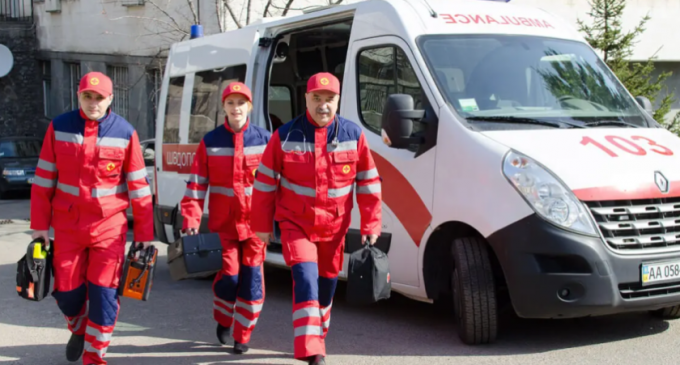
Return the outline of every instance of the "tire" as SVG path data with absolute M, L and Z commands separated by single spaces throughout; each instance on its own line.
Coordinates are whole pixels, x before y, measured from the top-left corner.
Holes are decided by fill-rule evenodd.
M 498 314 L 495 283 L 486 243 L 481 239 L 473 237 L 468 237 L 454 240 L 452 250 L 454 265 L 452 276 L 452 288 L 455 313 L 454 314 L 459 336 L 463 343 L 470 345 L 488 344 L 494 342 L 497 336 L 498 328 Z
M 655 317 L 663 319 L 676 319 L 680 318 L 680 305 L 676 305 L 678 306 L 669 307 L 656 310 L 652 311 L 650 311 L 650 314 Z

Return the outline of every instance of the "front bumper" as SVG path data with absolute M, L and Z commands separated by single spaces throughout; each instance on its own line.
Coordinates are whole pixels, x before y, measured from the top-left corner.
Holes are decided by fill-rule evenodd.
M 640 271 L 643 262 L 665 259 L 680 258 L 680 251 L 669 254 L 619 255 L 610 250 L 600 238 L 585 236 L 563 230 L 547 222 L 534 214 L 491 235 L 488 239 L 498 258 L 504 274 L 513 306 L 518 316 L 526 318 L 566 318 L 605 315 L 633 311 L 653 310 L 680 304 L 680 282 L 668 283 L 642 287 Z
M 35 176 L 31 174 L 32 175 L 16 176 L 4 176 L 0 177 L 0 183 L 2 186 L 3 190 L 7 191 L 16 190 L 30 190 Z

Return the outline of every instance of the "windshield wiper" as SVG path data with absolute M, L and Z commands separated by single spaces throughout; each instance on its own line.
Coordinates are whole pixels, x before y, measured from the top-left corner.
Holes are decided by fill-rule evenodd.
M 522 117 L 502 116 L 490 116 L 486 117 L 482 116 L 473 116 L 465 118 L 468 120 L 480 121 L 508 123 L 535 124 L 540 125 L 551 126 L 561 128 L 566 125 L 572 128 L 586 128 L 582 125 L 564 121 L 550 121 L 531 118 Z
M 633 124 L 617 120 L 601 120 L 603 121 L 599 121 L 586 123 L 584 124 L 589 127 L 595 126 L 612 125 L 616 125 L 627 126 L 635 128 L 640 128 L 640 126 Z

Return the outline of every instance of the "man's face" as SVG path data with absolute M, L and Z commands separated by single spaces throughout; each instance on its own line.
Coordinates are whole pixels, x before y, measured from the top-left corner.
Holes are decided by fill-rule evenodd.
M 86 91 L 79 94 L 78 98 L 80 106 L 84 114 L 91 120 L 97 120 L 103 117 L 111 103 L 114 96 L 104 97 L 103 95 L 90 91 Z
M 322 126 L 327 124 L 332 121 L 337 111 L 340 97 L 339 95 L 329 91 L 317 91 L 305 94 L 307 108 L 315 122 Z

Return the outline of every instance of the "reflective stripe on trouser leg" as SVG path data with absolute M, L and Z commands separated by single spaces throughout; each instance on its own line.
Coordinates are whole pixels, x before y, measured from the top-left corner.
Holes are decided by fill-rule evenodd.
M 69 291 L 55 291 L 53 295 L 57 301 L 58 306 L 67 320 L 67 324 L 68 328 L 73 334 L 82 335 L 85 333 L 85 328 L 87 324 L 87 287 L 84 283 L 76 289 Z
M 85 334 L 85 351 L 83 355 L 83 364 L 106 364 L 104 357 L 108 349 L 119 312 L 120 307 L 119 300 L 116 288 L 109 288 L 90 283 L 88 284 L 89 293 L 89 319 Z
M 262 266 L 253 266 L 241 265 L 240 270 L 241 276 L 235 310 L 235 319 L 233 336 L 235 340 L 241 343 L 249 343 L 252 332 L 256 325 L 264 302 L 264 284 Z
M 323 338 L 325 338 L 329 329 L 330 323 L 330 317 L 333 298 L 337 284 L 337 277 L 333 278 L 327 278 L 320 276 L 318 280 L 319 290 L 319 300 L 321 321 L 323 332 Z
M 233 324 L 234 308 L 239 277 L 238 272 L 239 263 L 238 258 L 238 241 L 229 239 L 226 235 L 220 233 L 220 238 L 222 249 L 222 268 L 215 278 L 212 288 L 214 297 L 213 302 L 213 315 L 215 320 L 222 326 L 229 329 Z
M 293 317 L 294 339 L 294 357 L 297 359 L 303 359 L 309 356 L 318 355 L 325 355 L 325 347 L 318 298 L 318 268 L 316 262 L 302 262 L 292 266 L 293 284 Z

